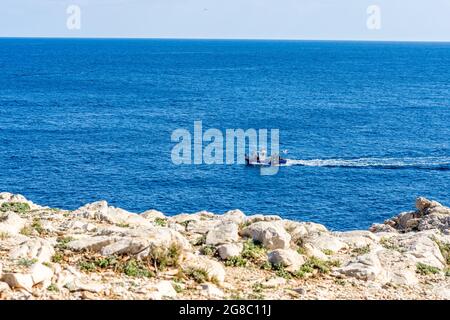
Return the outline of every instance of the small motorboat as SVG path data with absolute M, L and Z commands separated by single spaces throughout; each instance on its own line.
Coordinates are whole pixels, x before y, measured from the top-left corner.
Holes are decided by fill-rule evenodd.
M 278 156 L 272 157 L 264 160 L 260 160 L 259 157 L 253 158 L 251 158 L 247 155 L 245 155 L 245 161 L 247 166 L 270 166 L 275 165 L 273 166 L 283 165 L 287 163 L 287 160 L 282 158 Z

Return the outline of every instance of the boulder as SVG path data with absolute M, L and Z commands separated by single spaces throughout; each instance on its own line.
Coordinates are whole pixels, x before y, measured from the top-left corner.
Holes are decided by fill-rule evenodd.
M 302 255 L 293 250 L 289 249 L 277 249 L 268 253 L 268 258 L 269 262 L 273 265 L 279 265 L 284 266 L 287 271 L 295 272 L 306 262 Z
M 221 218 L 224 221 L 228 221 L 233 222 L 239 225 L 244 223 L 246 219 L 246 217 L 244 213 L 240 210 L 236 209 L 237 210 L 231 210 L 222 215 Z
M 36 263 L 31 266 L 30 271 L 29 271 L 32 277 L 34 285 L 40 283 L 44 283 L 44 287 L 45 287 L 51 284 L 51 280 L 53 276 L 53 270 L 48 267 L 40 263 Z
M 65 287 L 71 292 L 82 291 L 86 291 L 94 293 L 98 293 L 102 292 L 105 288 L 105 286 L 101 283 L 93 281 L 90 281 L 86 279 L 77 279 L 77 278 L 72 281 L 66 284 Z
M 280 217 L 276 215 L 269 215 L 255 214 L 257 215 L 246 216 L 245 223 L 250 224 L 252 224 L 258 222 L 265 222 L 278 221 L 282 220 L 281 217 Z
M 378 280 L 379 282 L 386 283 L 388 280 L 386 271 L 382 267 L 381 263 L 376 253 L 370 253 L 358 256 L 353 260 L 343 267 L 336 270 L 337 272 L 350 277 L 354 277 L 358 279 L 365 280 L 371 280 L 373 281 Z
M 87 222 L 79 220 L 71 220 L 64 222 L 60 225 L 61 229 L 69 231 L 72 233 L 76 234 L 83 233 L 94 232 L 97 230 L 97 226 L 94 224 Z
M 380 240 L 378 236 L 373 233 L 369 231 L 349 231 L 347 232 L 334 232 L 333 235 L 338 237 L 342 242 L 346 243 L 349 247 L 358 248 L 372 245 Z
M 262 222 L 257 222 L 250 225 L 243 230 L 242 234 L 251 238 L 255 241 L 262 243 L 262 245 L 269 249 L 285 249 L 289 248 L 290 244 L 291 237 L 279 223 L 275 222 L 271 222 L 261 221 Z
M 148 210 L 140 214 L 140 216 L 151 221 L 153 221 L 157 219 L 166 219 L 166 216 L 161 212 L 156 210 L 150 209 L 152 210 Z
M 218 220 L 193 220 L 188 223 L 186 229 L 187 232 L 192 233 L 202 234 L 206 234 L 216 226 L 222 223 Z
M 78 215 L 88 219 L 107 222 L 111 224 L 120 224 L 134 226 L 152 226 L 151 222 L 145 218 L 137 214 L 129 212 L 120 208 L 116 208 L 108 205 L 106 201 L 96 201 L 98 202 L 91 203 L 81 207 L 73 212 L 73 215 Z
M 238 232 L 238 225 L 233 222 L 224 222 L 219 224 L 218 224 L 212 229 L 207 233 L 206 240 L 206 245 L 216 245 L 234 242 L 238 241 L 239 237 Z
M 19 234 L 22 229 L 25 225 L 26 224 L 26 220 L 21 218 L 19 215 L 13 212 L 9 212 L 3 213 L 0 212 L 0 233 L 6 234 L 13 235 Z
M 114 242 L 116 239 L 112 237 L 106 236 L 96 236 L 92 237 L 86 237 L 81 239 L 75 240 L 72 241 L 67 244 L 67 248 L 72 250 L 75 251 L 98 251 L 102 249 L 104 247 Z
M 304 244 L 302 248 L 304 249 L 305 253 L 305 255 L 309 257 L 313 257 L 322 260 L 327 261 L 329 258 L 323 251 L 315 247 L 314 247 L 310 244 Z
M 223 283 L 225 279 L 226 272 L 222 264 L 205 256 L 197 255 L 190 253 L 186 256 L 186 260 L 182 262 L 181 267 L 184 270 L 197 269 L 205 271 L 207 275 L 209 281 L 216 281 L 219 283 Z
M 144 239 L 138 239 L 131 238 L 127 239 L 122 239 L 116 242 L 107 245 L 101 248 L 100 253 L 105 256 L 115 255 L 128 254 L 137 254 L 143 250 L 144 248 L 148 246 L 148 242 Z
M 37 238 L 38 239 L 30 239 L 23 242 L 17 247 L 12 249 L 9 254 L 12 259 L 18 259 L 22 258 L 31 259 L 35 259 L 39 262 L 42 263 L 46 262 L 50 262 L 52 257 L 55 253 L 54 249 L 50 242 L 46 240 Z
M 29 205 L 31 211 L 32 210 L 36 210 L 44 208 L 40 206 L 35 204 L 31 201 L 26 199 L 23 195 L 18 194 L 14 194 L 6 192 L 1 192 L 0 195 L 0 206 L 2 206 L 4 202 L 5 203 L 25 203 Z
M 220 245 L 217 249 L 217 251 L 221 259 L 226 260 L 229 258 L 238 256 L 242 253 L 243 249 L 243 244 L 241 243 L 228 243 L 230 244 L 226 244 Z
M 158 282 L 155 286 L 154 284 L 150 290 L 151 291 L 152 291 L 149 296 L 149 299 L 156 300 L 160 300 L 164 298 L 176 298 L 177 294 L 177 293 L 173 286 L 171 282 L 166 280 L 165 280 Z
M 416 200 L 416 207 L 420 212 L 425 213 L 430 209 L 432 208 L 439 207 L 444 207 L 438 202 L 429 200 L 423 197 L 418 197 Z
M 309 244 L 314 247 L 322 251 L 326 250 L 327 251 L 338 252 L 343 249 L 347 249 L 348 245 L 337 237 L 329 233 L 318 233 L 308 237 L 303 240 L 304 245 Z
M 443 256 L 437 243 L 431 239 L 432 235 L 420 232 L 418 233 L 406 234 L 398 237 L 397 241 L 397 245 L 404 251 L 404 255 L 408 256 L 417 263 L 421 263 L 441 269 L 442 269 L 446 266 L 446 262 Z
M 284 278 L 280 277 L 275 277 L 268 279 L 260 284 L 264 288 L 276 288 L 286 284 L 287 282 L 288 281 Z

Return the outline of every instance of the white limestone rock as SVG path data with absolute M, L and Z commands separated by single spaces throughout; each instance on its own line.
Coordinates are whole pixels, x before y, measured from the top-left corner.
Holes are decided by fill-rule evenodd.
M 273 265 L 280 265 L 284 266 L 287 271 L 294 272 L 298 270 L 305 262 L 304 257 L 295 251 L 290 249 L 277 249 L 268 253 L 268 258 L 269 262 Z
M 36 259 L 38 263 L 50 262 L 52 257 L 56 253 L 51 243 L 44 239 L 36 238 L 38 239 L 30 239 L 23 242 L 17 247 L 12 249 L 9 254 L 12 259 L 18 259 L 22 258 L 31 259 Z
M 239 240 L 238 229 L 238 225 L 233 222 L 224 222 L 219 224 L 218 224 L 209 231 L 208 232 L 206 238 L 206 245 L 216 245 L 235 242 Z
M 11 235 L 15 235 L 20 233 L 20 232 L 25 225 L 26 224 L 26 220 L 21 218 L 19 215 L 13 212 L 9 212 L 1 213 L 0 211 L 0 233 Z
M 242 234 L 251 238 L 255 241 L 261 242 L 263 246 L 269 249 L 285 249 L 289 248 L 290 244 L 291 237 L 286 231 L 281 224 L 276 222 L 272 222 L 260 221 L 262 222 L 257 222 L 250 225 L 243 230 Z
M 217 251 L 221 259 L 226 260 L 229 258 L 238 256 L 242 253 L 243 249 L 243 244 L 241 243 L 228 243 L 230 244 L 226 244 L 220 245 L 217 249 Z

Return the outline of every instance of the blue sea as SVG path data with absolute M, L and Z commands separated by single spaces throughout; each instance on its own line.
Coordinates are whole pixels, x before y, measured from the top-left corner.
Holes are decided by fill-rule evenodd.
M 88 202 L 104 199 L 113 205 L 135 212 L 154 208 L 170 215 L 205 210 L 220 213 L 237 207 L 248 214 L 260 213 L 278 214 L 286 218 L 321 223 L 333 230 L 364 229 L 402 211 L 413 209 L 415 197 L 425 196 L 450 205 L 450 43 L 394 43 L 372 42 L 170 40 L 0 39 L 0 190 L 23 194 L 36 203 L 68 209 L 74 209 Z M 282 167 L 277 175 L 261 176 L 259 170 L 241 165 L 174 165 L 171 160 L 173 130 L 183 128 L 192 131 L 195 120 L 202 120 L 204 128 L 280 129 L 280 148 L 289 150 L 287 157 L 298 165 Z

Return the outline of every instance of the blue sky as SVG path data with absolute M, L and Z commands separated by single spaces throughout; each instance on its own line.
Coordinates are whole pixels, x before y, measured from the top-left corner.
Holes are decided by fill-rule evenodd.
M 69 0 L 3 0 L 0 12 L 0 37 L 31 36 L 50 37 L 138 37 L 161 38 L 244 38 L 267 39 L 343 39 L 366 40 L 444 41 L 450 41 L 450 0 L 261 0 Z M 78 5 L 81 9 L 81 30 L 69 30 L 66 26 L 67 15 L 66 10 L 69 5 Z M 381 30 L 372 30 L 367 28 L 366 23 L 368 16 L 366 10 L 371 5 L 378 5 L 381 11 Z

